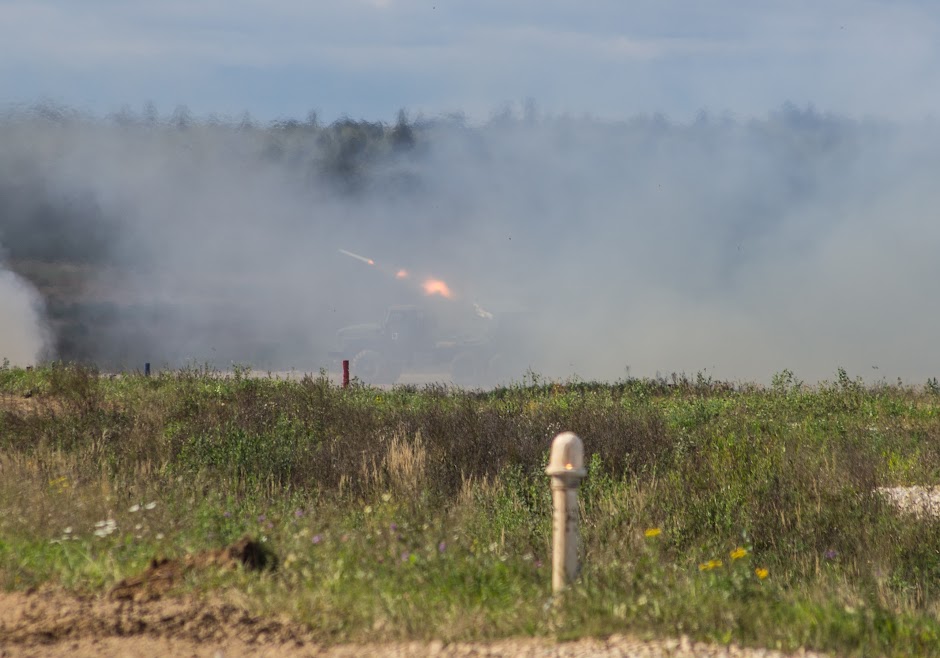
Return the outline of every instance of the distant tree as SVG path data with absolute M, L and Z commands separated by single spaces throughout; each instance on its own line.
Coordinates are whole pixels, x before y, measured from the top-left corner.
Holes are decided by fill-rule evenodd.
M 538 111 L 536 102 L 531 96 L 525 99 L 523 106 L 523 120 L 527 123 L 532 124 L 536 122 L 538 118 Z
M 131 126 L 137 123 L 137 118 L 128 104 L 123 105 L 119 111 L 112 115 L 111 119 L 113 120 L 115 124 L 126 127 Z
M 398 113 L 397 122 L 391 132 L 391 142 L 393 147 L 396 151 L 409 150 L 414 147 L 415 141 L 414 132 L 412 128 L 409 124 L 407 115 L 404 109 L 400 109 Z
M 272 122 L 271 127 L 275 132 L 291 133 L 301 130 L 305 125 L 295 119 L 279 119 Z
M 193 118 L 189 108 L 185 105 L 178 105 L 174 110 L 170 120 L 172 125 L 181 130 L 186 130 L 193 124 Z
M 155 125 L 159 120 L 159 114 L 155 104 L 153 101 L 147 101 L 143 107 L 142 117 L 144 122 L 149 125 Z
M 250 113 L 246 111 L 242 115 L 238 125 L 238 130 L 244 132 L 252 131 L 255 127 L 255 123 L 253 118 Z

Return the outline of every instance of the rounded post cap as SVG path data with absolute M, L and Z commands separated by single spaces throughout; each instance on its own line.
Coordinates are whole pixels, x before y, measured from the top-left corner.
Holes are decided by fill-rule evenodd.
M 568 475 L 576 477 L 584 477 L 586 473 L 583 456 L 583 444 L 580 438 L 573 432 L 564 432 L 559 434 L 553 439 L 548 467 L 546 469 L 546 474 L 553 476 L 559 476 Z

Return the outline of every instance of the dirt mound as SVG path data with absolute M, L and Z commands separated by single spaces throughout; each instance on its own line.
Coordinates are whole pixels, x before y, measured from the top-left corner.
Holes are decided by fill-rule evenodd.
M 260 543 L 246 536 L 237 542 L 225 548 L 188 555 L 181 559 L 155 558 L 142 574 L 119 581 L 109 592 L 110 597 L 116 600 L 150 601 L 160 598 L 181 581 L 184 576 L 189 570 L 212 567 L 226 569 L 241 566 L 252 571 L 273 567 L 276 561 L 274 556 Z
M 35 416 L 47 416 L 53 414 L 59 414 L 65 411 L 66 406 L 61 398 L 48 396 L 36 393 L 31 389 L 22 394 L 0 393 L 0 413 L 5 413 L 20 418 Z
M 186 640 L 198 643 L 236 638 L 245 644 L 299 642 L 306 636 L 298 627 L 274 620 L 260 620 L 241 607 L 222 600 L 203 600 L 196 597 L 164 598 L 165 594 L 191 570 L 203 568 L 233 568 L 262 569 L 274 566 L 274 557 L 263 545 L 248 536 L 229 546 L 191 555 L 179 559 L 155 558 L 143 573 L 119 582 L 104 596 L 75 596 L 50 588 L 33 592 L 9 594 L 0 599 L 0 641 L 24 648 L 50 645 L 90 638 L 139 636 L 143 635 Z
M 12 593 L 0 597 L 0 649 L 10 650 L 15 646 L 21 649 L 66 645 L 82 640 L 115 637 L 145 636 L 203 643 L 236 639 L 245 644 L 273 644 L 303 642 L 307 634 L 297 627 L 281 621 L 258 618 L 240 606 L 221 600 L 206 600 L 193 597 L 141 601 L 94 596 L 75 596 L 51 589 L 28 593 Z
M 14 414 L 30 415 L 36 413 L 37 406 L 37 398 L 33 397 L 32 394 L 24 395 L 0 394 L 0 411 L 5 411 Z

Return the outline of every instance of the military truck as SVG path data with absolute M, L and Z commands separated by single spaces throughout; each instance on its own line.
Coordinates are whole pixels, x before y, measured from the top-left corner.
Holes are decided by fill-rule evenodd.
M 337 334 L 338 349 L 330 353 L 335 358 L 349 358 L 352 374 L 365 382 L 375 384 L 393 384 L 406 371 L 431 372 L 435 373 L 448 372 L 452 381 L 461 386 L 475 386 L 487 384 L 509 374 L 510 367 L 503 354 L 522 355 L 521 350 L 513 348 L 508 338 L 506 329 L 509 323 L 499 321 L 487 313 L 482 324 L 468 334 L 440 339 L 436 334 L 436 322 L 417 306 L 393 306 L 388 308 L 383 322 L 358 324 L 340 329 Z

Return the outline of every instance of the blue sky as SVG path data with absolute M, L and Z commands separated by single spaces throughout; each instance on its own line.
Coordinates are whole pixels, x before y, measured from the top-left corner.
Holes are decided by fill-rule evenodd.
M 430 115 L 460 111 L 477 120 L 531 97 L 541 112 L 619 118 L 657 111 L 681 120 L 702 111 L 760 117 L 786 102 L 859 117 L 915 118 L 932 115 L 940 104 L 940 3 L 923 1 L 819 0 L 730 1 L 618 0 L 346 0 L 330 2 L 291 0 L 0 0 L 0 104 L 29 103 L 45 97 L 103 115 L 127 105 L 138 111 L 150 99 L 164 115 L 183 103 L 197 115 L 250 113 L 258 118 L 303 117 L 313 108 L 327 121 L 339 116 L 391 120 L 399 108 Z

